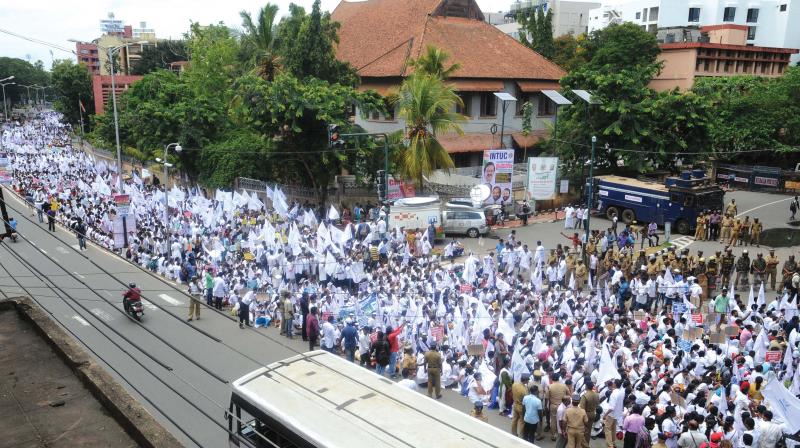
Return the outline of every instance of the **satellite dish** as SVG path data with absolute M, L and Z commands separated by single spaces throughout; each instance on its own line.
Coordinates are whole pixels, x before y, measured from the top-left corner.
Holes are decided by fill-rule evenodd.
M 490 189 L 487 185 L 483 184 L 479 184 L 474 186 L 470 191 L 470 197 L 473 203 L 476 207 L 480 206 L 490 195 Z

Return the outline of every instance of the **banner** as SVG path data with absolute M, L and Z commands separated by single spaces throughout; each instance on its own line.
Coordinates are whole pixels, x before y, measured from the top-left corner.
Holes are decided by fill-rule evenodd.
M 527 190 L 529 198 L 536 200 L 547 200 L 555 197 L 558 167 L 558 157 L 531 157 L 528 161 L 528 181 Z
M 130 196 L 127 194 L 118 194 L 113 196 L 116 207 L 116 214 L 118 215 L 125 216 L 129 214 L 130 210 Z
M 11 184 L 13 180 L 12 174 L 10 170 L 8 169 L 10 164 L 9 159 L 6 154 L 0 154 L 0 184 Z
M 400 180 L 395 180 L 392 176 L 388 176 L 388 182 L 387 199 L 392 200 L 415 197 L 416 196 L 414 183 Z
M 489 187 L 490 191 L 490 195 L 485 204 L 502 204 L 509 203 L 513 200 L 512 189 L 512 180 L 514 160 L 514 149 L 499 149 L 497 150 L 485 150 L 483 156 L 482 175 L 481 182 Z

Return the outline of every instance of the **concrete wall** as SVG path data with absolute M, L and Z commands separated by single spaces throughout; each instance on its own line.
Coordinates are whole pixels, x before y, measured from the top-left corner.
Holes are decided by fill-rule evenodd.
M 650 83 L 650 87 L 659 91 L 675 89 L 676 87 L 682 90 L 688 90 L 693 86 L 697 53 L 697 49 L 666 50 L 659 54 L 658 60 L 664 62 L 664 67 L 661 73 L 654 78 Z

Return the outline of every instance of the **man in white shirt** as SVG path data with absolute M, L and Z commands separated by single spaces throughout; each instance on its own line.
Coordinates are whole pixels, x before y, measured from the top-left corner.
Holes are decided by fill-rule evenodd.
M 604 427 L 606 443 L 608 448 L 615 448 L 616 433 L 624 418 L 624 389 L 621 388 L 621 379 L 615 379 L 610 387 L 612 391 L 609 400 L 609 406 L 604 419 Z
M 335 353 L 336 335 L 336 328 L 333 324 L 334 319 L 333 315 L 329 315 L 327 319 L 323 324 L 321 330 L 322 338 L 320 342 L 321 348 L 331 353 Z

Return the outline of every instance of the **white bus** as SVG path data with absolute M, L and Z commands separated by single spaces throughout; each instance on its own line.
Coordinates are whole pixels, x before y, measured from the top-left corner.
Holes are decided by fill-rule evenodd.
M 231 447 L 268 448 L 361 448 L 399 447 L 410 448 L 529 448 L 536 447 L 521 439 L 421 394 L 396 385 L 391 381 L 346 360 L 323 351 L 313 351 L 271 364 L 234 381 L 229 409 L 226 413 Z

